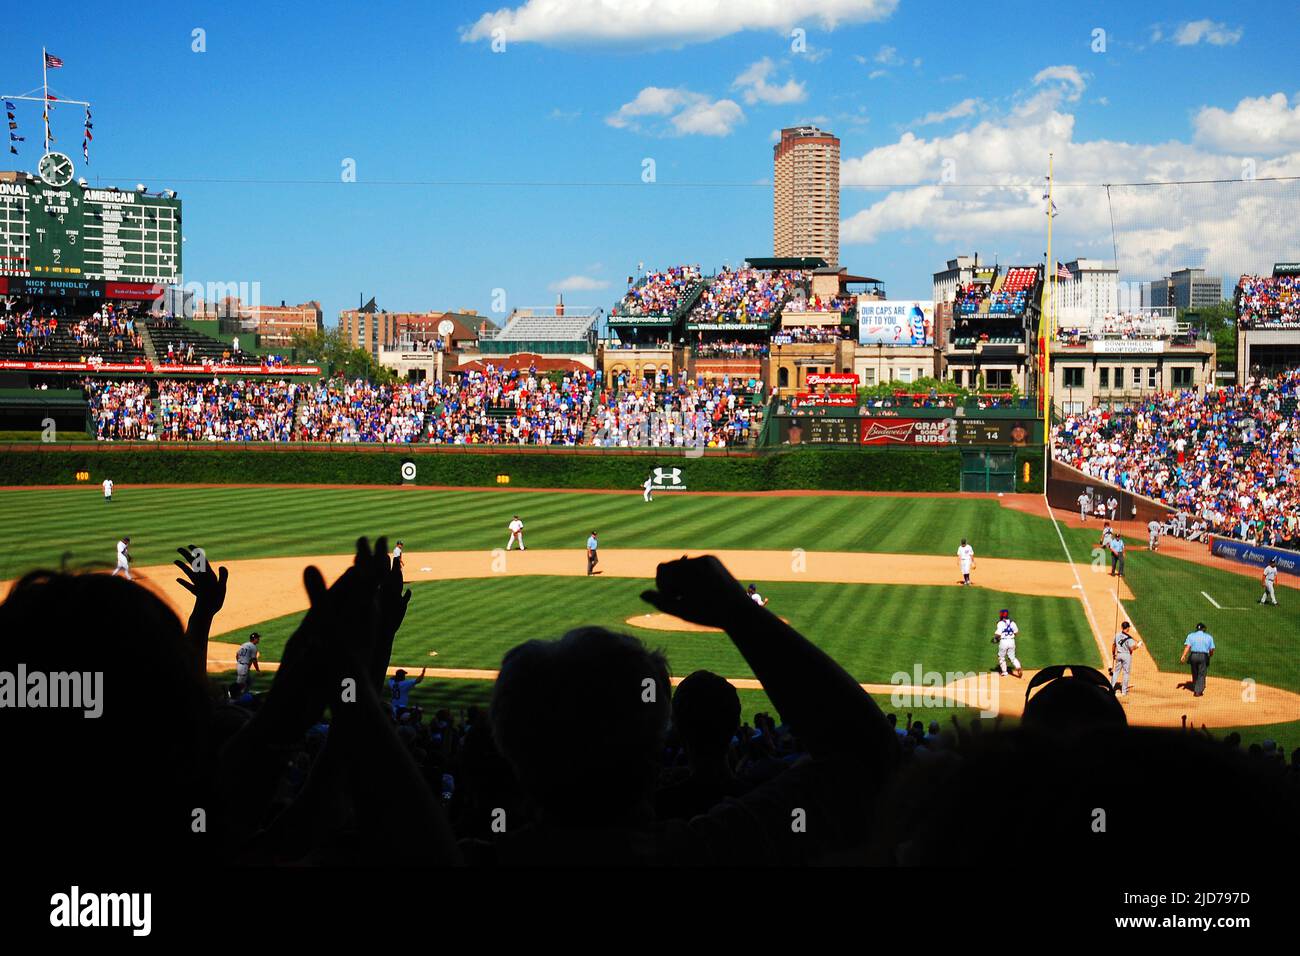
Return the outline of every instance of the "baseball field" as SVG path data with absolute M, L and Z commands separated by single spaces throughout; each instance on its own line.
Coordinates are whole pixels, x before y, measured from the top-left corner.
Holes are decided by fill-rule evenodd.
M 1131 620 L 1142 640 L 1126 705 L 1131 723 L 1158 726 L 1205 725 L 1220 735 L 1237 728 L 1247 743 L 1273 738 L 1288 748 L 1300 745 L 1300 670 L 1294 663 L 1300 623 L 1300 590 L 1281 586 L 1278 607 L 1259 607 L 1255 578 L 1132 547 L 1124 579 L 1111 578 L 1096 554 L 1098 529 L 1054 522 L 1037 496 L 660 493 L 648 504 L 637 493 L 318 486 L 119 486 L 108 504 L 96 486 L 0 489 L 0 512 L 8 544 L 0 555 L 0 583 L 36 568 L 112 569 L 117 539 L 130 536 L 133 574 L 186 615 L 190 604 L 170 564 L 179 546 L 201 546 L 210 562 L 230 568 L 229 594 L 215 623 L 208 667 L 216 680 L 232 668 L 234 649 L 253 629 L 262 632 L 262 662 L 269 672 L 307 606 L 301 570 L 316 563 L 330 580 L 346 567 L 357 536 L 404 541 L 404 566 L 414 599 L 394 646 L 393 663 L 413 673 L 429 668 L 413 699 L 428 708 L 486 704 L 496 668 L 506 650 L 525 639 L 555 637 L 574 626 L 591 624 L 624 630 L 665 651 L 676 678 L 704 668 L 726 676 L 739 686 L 746 717 L 771 707 L 727 637 L 654 612 L 641 598 L 659 562 L 687 554 L 716 553 L 744 584 L 755 583 L 772 610 L 817 642 L 872 692 L 886 710 L 944 724 L 955 714 L 1017 719 L 1029 679 L 1043 666 L 1065 662 L 1108 668 L 1110 640 L 1122 620 Z M 1184 635 L 1203 621 L 1218 642 L 1206 697 L 1193 699 L 1179 661 Z M 1024 679 L 994 677 L 993 627 L 1003 607 L 1017 620 Z M 962 536 L 975 548 L 974 588 L 962 588 L 955 552 Z M 601 576 L 586 576 L 585 540 L 598 532 Z M 522 518 L 527 551 L 505 551 L 510 519 Z

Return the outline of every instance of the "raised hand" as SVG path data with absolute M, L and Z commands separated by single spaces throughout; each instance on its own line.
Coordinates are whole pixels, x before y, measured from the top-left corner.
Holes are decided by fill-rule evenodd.
M 756 606 L 739 583 L 715 556 L 688 558 L 684 556 L 679 560 L 661 563 L 656 572 L 656 590 L 644 591 L 640 597 L 661 611 L 697 624 L 725 628 L 736 623 L 740 614 Z
M 195 669 L 206 675 L 207 648 L 213 619 L 223 606 L 227 591 L 228 569 L 221 566 L 216 574 L 200 550 L 190 546 L 176 549 L 183 559 L 173 562 L 186 577 L 177 579 L 177 583 L 195 596 L 195 603 L 186 627 L 186 640 L 193 658 Z

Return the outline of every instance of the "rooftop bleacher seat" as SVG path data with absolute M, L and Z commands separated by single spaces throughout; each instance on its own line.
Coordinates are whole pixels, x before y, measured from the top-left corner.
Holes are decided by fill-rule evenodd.
M 218 365 L 227 353 L 232 353 L 231 345 L 182 324 L 158 323 L 150 323 L 149 330 L 159 361 L 165 363 L 169 344 L 173 347 L 177 361 L 183 360 L 190 345 L 194 345 L 194 360 L 199 364 L 209 361 Z M 258 356 L 245 352 L 247 363 L 256 364 L 261 360 Z
M 596 320 L 592 315 L 527 315 L 515 314 L 497 337 L 497 341 L 577 341 L 585 339 Z
M 31 337 L 35 350 L 31 352 L 20 352 L 18 347 L 19 337 L 14 327 L 15 319 L 9 315 L 6 329 L 0 336 L 0 358 L 19 361 L 62 362 L 79 363 L 96 356 L 108 362 L 128 364 L 142 364 L 144 360 L 144 349 L 133 346 L 129 338 L 122 336 L 122 347 L 120 351 L 116 346 L 116 338 L 110 331 L 99 329 L 100 343 L 98 347 L 84 345 L 74 338 L 72 329 L 82 318 L 59 318 L 55 332 L 47 338 Z

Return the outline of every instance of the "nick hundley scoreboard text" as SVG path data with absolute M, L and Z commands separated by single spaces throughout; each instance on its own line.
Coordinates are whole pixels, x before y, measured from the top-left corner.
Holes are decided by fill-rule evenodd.
M 181 201 L 132 192 L 84 187 L 74 182 L 58 189 L 38 180 L 24 177 L 24 181 L 0 181 L 0 275 L 39 278 L 88 279 L 166 284 L 176 283 L 181 275 Z

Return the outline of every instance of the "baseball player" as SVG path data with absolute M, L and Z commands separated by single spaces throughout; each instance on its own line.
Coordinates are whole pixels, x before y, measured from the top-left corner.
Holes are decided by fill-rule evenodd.
M 653 501 L 653 495 L 652 491 L 653 485 L 653 473 L 646 478 L 646 479 L 643 483 L 643 500 L 647 502 Z
M 758 592 L 755 584 L 748 585 L 747 593 L 751 600 L 753 600 L 758 606 L 763 607 L 767 605 L 768 599 L 763 598 Z
M 1079 504 L 1081 521 L 1085 524 L 1087 519 L 1090 508 L 1090 498 L 1086 491 L 1082 491 L 1076 500 Z
M 1132 666 L 1132 652 L 1142 646 L 1143 642 L 1134 638 L 1131 632 L 1131 623 L 1126 621 L 1121 624 L 1121 631 L 1115 635 L 1112 649 L 1113 661 L 1111 686 L 1113 690 L 1117 683 L 1121 686 L 1119 696 L 1127 696 Z
M 602 573 L 594 570 L 598 562 L 598 558 L 597 549 L 598 545 L 597 538 L 597 533 L 593 530 L 587 540 L 586 546 L 587 554 L 587 576 Z
M 394 564 L 399 567 L 401 566 L 404 547 L 403 541 L 398 540 L 395 545 L 392 551 L 392 559 Z
M 521 551 L 526 550 L 522 534 L 524 526 L 524 524 L 518 515 L 514 515 L 508 526 L 510 532 L 510 536 L 506 550 L 511 550 L 513 544 L 517 541 Z
M 970 573 L 974 567 L 974 552 L 972 547 L 968 544 L 967 539 L 963 538 L 957 552 L 960 568 L 963 578 L 962 586 L 971 586 Z
M 1161 523 L 1154 518 L 1148 522 L 1148 545 L 1149 551 L 1154 552 L 1158 551 L 1158 544 L 1161 533 Z
M 995 634 L 993 640 L 998 646 L 998 665 L 1001 676 L 1006 676 L 1008 672 L 1007 661 L 1011 663 L 1014 675 L 1018 678 L 1023 676 L 1021 665 L 1016 655 L 1016 637 L 1018 633 L 1018 627 L 1010 615 L 1008 610 L 1004 609 L 1000 611 L 999 620 L 995 626 Z
M 1119 506 L 1119 501 L 1113 494 L 1106 500 L 1106 507 L 1111 521 L 1115 520 L 1117 511 Z
M 248 640 L 239 647 L 236 653 L 236 683 L 244 692 L 251 691 L 252 683 L 250 669 L 261 672 L 258 664 L 259 652 L 260 633 L 254 632 L 249 635 Z
M 102 483 L 104 497 L 105 503 L 111 503 L 114 484 L 113 479 L 105 478 Z
M 133 580 L 130 572 L 129 563 L 129 549 L 130 537 L 124 537 L 117 542 L 117 564 L 112 576 L 117 576 L 120 572 L 125 576 L 127 580 Z
M 1109 550 L 1110 542 L 1114 535 L 1114 531 L 1109 521 L 1107 521 L 1104 526 L 1102 532 L 1102 536 L 1100 546 L 1103 550 Z
M 1262 605 L 1269 603 L 1275 606 L 1278 604 L 1275 594 L 1275 584 L 1277 573 L 1277 560 L 1275 557 L 1264 570 L 1262 580 L 1264 591 L 1259 602 Z

